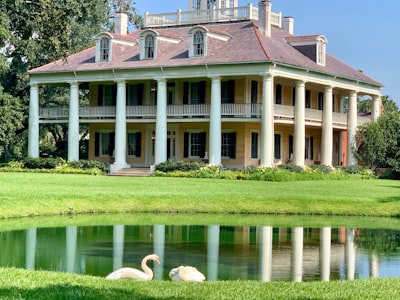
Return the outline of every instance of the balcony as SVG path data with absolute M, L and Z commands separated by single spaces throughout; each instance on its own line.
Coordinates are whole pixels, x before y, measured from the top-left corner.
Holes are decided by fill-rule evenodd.
M 144 27 L 149 28 L 184 25 L 195 24 L 201 24 L 219 22 L 224 22 L 246 20 L 258 20 L 258 8 L 254 7 L 251 3 L 246 6 L 229 8 L 214 9 L 205 10 L 183 11 L 179 10 L 175 12 L 167 13 L 153 14 L 145 13 L 144 18 Z M 281 27 L 281 13 L 272 13 L 272 25 Z
M 167 118 L 179 120 L 190 118 L 210 118 L 210 105 L 205 104 L 199 105 L 167 105 Z M 221 104 L 221 114 L 222 118 L 232 118 L 245 120 L 261 118 L 261 104 Z M 90 122 L 115 121 L 116 111 L 115 106 L 99 106 L 95 107 L 79 107 L 79 118 L 82 123 Z M 156 106 L 127 106 L 126 111 L 127 120 L 135 120 L 138 122 L 145 122 L 151 120 L 155 122 L 156 116 Z M 40 108 L 39 113 L 39 119 L 41 123 L 67 123 L 69 110 L 66 106 L 61 108 Z M 275 123 L 280 124 L 293 124 L 294 120 L 294 106 L 274 105 L 274 111 Z M 305 114 L 306 124 L 312 126 L 321 126 L 322 116 L 322 110 L 306 109 Z M 347 113 L 332 113 L 333 125 L 336 128 L 345 129 L 347 125 Z M 367 117 L 358 117 L 358 126 L 371 120 Z

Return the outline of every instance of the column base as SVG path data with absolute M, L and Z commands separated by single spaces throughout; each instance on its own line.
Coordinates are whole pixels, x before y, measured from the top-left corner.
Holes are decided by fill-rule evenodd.
M 114 163 L 110 165 L 110 171 L 109 169 L 110 174 L 112 174 L 121 170 L 122 169 L 131 168 L 131 165 L 126 163 Z

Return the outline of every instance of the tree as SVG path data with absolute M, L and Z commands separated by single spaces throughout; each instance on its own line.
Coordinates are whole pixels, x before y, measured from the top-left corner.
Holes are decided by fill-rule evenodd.
M 27 119 L 29 104 L 29 81 L 28 70 L 61 58 L 66 59 L 68 55 L 77 52 L 94 45 L 93 36 L 102 31 L 110 29 L 112 25 L 109 18 L 113 10 L 119 6 L 111 6 L 112 1 L 84 0 L 1 0 L 0 5 L 0 85 L 2 89 L 2 94 L 15 100 L 22 109 L 24 117 L 21 123 L 16 123 L 11 127 L 17 138 L 5 142 L 12 148 L 12 144 L 18 140 L 22 140 L 28 125 Z M 118 1 L 138 27 L 141 23 L 141 17 L 135 15 L 134 2 L 130 0 Z M 40 89 L 40 98 L 55 101 L 67 101 L 62 97 L 52 98 L 48 90 Z M 1 122 L 0 127 L 5 128 L 11 124 Z M 3 115 L 11 115 L 13 111 L 8 111 Z

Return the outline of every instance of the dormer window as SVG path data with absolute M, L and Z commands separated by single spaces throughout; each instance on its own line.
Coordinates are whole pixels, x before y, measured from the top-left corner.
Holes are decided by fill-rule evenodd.
M 140 55 L 140 59 L 143 60 L 148 59 L 146 60 L 156 59 L 157 57 L 157 45 L 159 37 L 158 33 L 153 30 L 148 29 L 143 31 L 140 36 L 140 42 L 141 48 Z
M 104 37 L 100 39 L 100 61 L 104 62 L 109 61 L 110 53 L 110 42 L 108 38 Z
M 154 36 L 150 34 L 148 34 L 145 38 L 145 59 L 153 59 L 154 57 L 155 44 L 154 41 Z
M 325 36 L 321 35 L 311 35 L 309 36 L 301 36 L 285 37 L 286 41 L 296 49 L 312 60 L 319 65 L 324 66 L 326 65 L 326 48 L 327 40 Z
M 325 66 L 326 62 L 326 39 L 322 36 L 321 35 L 317 41 L 317 63 L 320 65 Z
M 112 41 L 113 37 L 108 33 L 104 32 L 96 36 L 96 54 L 95 61 L 98 62 L 110 62 L 112 58 Z
M 207 40 L 208 30 L 205 28 L 201 26 L 197 26 L 189 30 L 189 57 L 202 57 L 207 55 Z
M 203 56 L 204 54 L 204 37 L 203 32 L 199 31 L 194 32 L 193 43 L 194 56 Z

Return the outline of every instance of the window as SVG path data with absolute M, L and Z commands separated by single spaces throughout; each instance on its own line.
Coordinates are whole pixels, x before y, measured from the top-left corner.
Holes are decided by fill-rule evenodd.
M 259 158 L 258 153 L 259 146 L 258 143 L 258 138 L 259 136 L 258 132 L 251 132 L 251 159 L 257 159 Z
M 206 83 L 205 81 L 202 81 L 198 82 L 184 82 L 183 100 L 183 104 L 205 104 L 205 95 Z
M 96 132 L 95 135 L 95 156 L 113 156 L 114 154 L 115 140 L 115 136 L 114 132 Z
M 103 37 L 100 41 L 100 60 L 101 62 L 105 62 L 109 61 L 110 57 L 110 43 L 109 38 Z
M 193 52 L 194 56 L 203 56 L 205 52 L 204 51 L 204 36 L 203 32 L 200 31 L 196 31 L 194 34 L 193 39 Z
M 275 93 L 275 103 L 278 104 L 282 104 L 282 85 L 278 84 L 277 86 L 276 84 Z
M 136 84 L 129 84 L 128 87 L 128 92 L 127 105 L 130 106 L 139 106 L 143 104 L 143 98 L 144 84 L 142 83 L 138 83 Z
M 151 34 L 147 34 L 145 38 L 145 44 L 144 48 L 145 48 L 144 58 L 146 59 L 150 59 L 154 58 L 155 48 L 155 40 L 153 35 Z
M 313 160 L 313 137 L 306 137 L 305 140 L 305 159 L 308 160 Z
M 278 160 L 281 159 L 281 134 L 275 134 L 274 137 L 274 158 Z
M 136 157 L 140 157 L 141 155 L 141 132 L 136 132 L 134 133 L 128 133 L 127 140 L 127 155 L 129 156 Z
M 306 108 L 311 108 L 311 92 L 310 90 L 306 90 L 305 104 Z
M 294 86 L 292 89 L 292 106 L 295 106 L 296 100 L 296 89 Z
M 204 158 L 206 146 L 206 133 L 204 132 L 185 132 L 184 135 L 184 157 L 187 158 Z
M 221 134 L 221 157 L 234 159 L 235 158 L 236 150 L 236 132 L 226 132 Z
M 192 9 L 195 10 L 200 10 L 201 6 L 201 0 L 194 0 L 192 3 Z
M 110 85 L 99 85 L 98 88 L 98 105 L 101 106 L 115 106 L 116 104 L 117 91 L 117 87 L 116 85 L 112 85 L 108 84 Z
M 221 84 L 221 103 L 226 104 L 232 104 L 236 101 L 234 101 L 235 87 L 235 82 L 234 80 L 230 80 L 228 81 L 222 81 Z
M 320 92 L 318 94 L 318 110 L 323 110 L 323 109 L 324 93 Z

